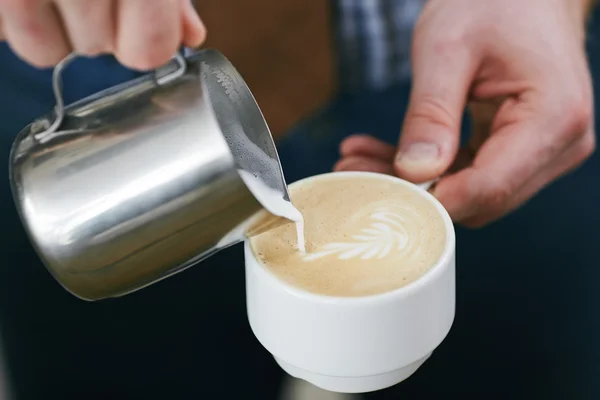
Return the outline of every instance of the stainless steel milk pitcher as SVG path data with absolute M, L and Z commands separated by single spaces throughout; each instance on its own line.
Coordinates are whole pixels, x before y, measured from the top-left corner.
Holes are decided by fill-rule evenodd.
M 239 74 L 223 55 L 213 50 L 204 50 L 186 57 L 178 54 L 172 63 L 143 77 L 109 89 L 65 107 L 62 98 L 60 74 L 74 56 L 70 56 L 56 67 L 54 73 L 54 88 L 57 104 L 55 111 L 27 126 L 15 139 L 10 158 L 10 178 L 15 202 L 23 224 L 38 254 L 54 277 L 71 293 L 88 301 L 127 294 L 189 267 L 221 249 L 243 240 L 254 215 L 264 207 L 255 196 L 257 188 L 264 187 L 276 194 L 274 201 L 289 202 L 288 192 L 272 137 L 252 94 Z M 268 228 L 284 223 L 286 219 L 272 217 Z M 255 180 L 255 186 L 248 186 L 243 174 Z M 261 226 L 253 226 L 254 232 L 261 232 Z

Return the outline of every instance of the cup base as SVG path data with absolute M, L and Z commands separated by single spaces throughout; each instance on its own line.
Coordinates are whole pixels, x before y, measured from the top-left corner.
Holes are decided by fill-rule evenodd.
M 285 372 L 296 378 L 304 380 L 322 389 L 334 392 L 343 393 L 362 393 L 376 391 L 390 387 L 403 381 L 409 377 L 430 357 L 431 352 L 424 357 L 402 368 L 382 374 L 358 377 L 345 377 L 325 375 L 308 371 L 298 368 L 279 359 L 274 357 L 276 361 Z

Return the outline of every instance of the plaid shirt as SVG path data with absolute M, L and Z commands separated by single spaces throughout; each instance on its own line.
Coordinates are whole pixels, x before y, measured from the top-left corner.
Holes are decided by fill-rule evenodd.
M 336 0 L 334 10 L 335 31 L 341 91 L 350 91 L 383 89 L 396 83 L 408 80 L 410 76 L 410 51 L 412 31 L 426 0 Z

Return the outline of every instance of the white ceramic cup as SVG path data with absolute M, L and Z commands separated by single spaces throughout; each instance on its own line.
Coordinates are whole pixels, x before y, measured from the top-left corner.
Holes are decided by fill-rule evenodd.
M 424 200 L 433 203 L 445 222 L 447 239 L 444 251 L 437 263 L 419 279 L 404 287 L 386 293 L 361 297 L 335 297 L 308 293 L 279 279 L 262 265 L 254 255 L 247 241 L 245 245 L 247 308 L 249 323 L 256 337 L 287 373 L 327 390 L 346 393 L 360 393 L 382 389 L 399 383 L 414 373 L 440 344 L 450 330 L 455 314 L 455 236 L 453 224 L 447 212 L 435 198 L 421 187 L 394 177 L 388 177 L 392 182 L 410 187 L 423 195 Z M 362 172 L 343 172 L 335 175 L 366 177 L 374 174 Z M 308 178 L 290 186 L 329 175 L 325 174 Z

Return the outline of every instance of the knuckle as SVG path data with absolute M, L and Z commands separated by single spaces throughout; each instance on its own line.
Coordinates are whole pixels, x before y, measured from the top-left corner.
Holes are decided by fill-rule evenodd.
M 127 52 L 123 52 L 117 51 L 115 54 L 116 59 L 120 62 L 119 63 L 128 68 L 136 70 L 143 70 L 144 68 L 139 66 L 138 59 Z
M 116 40 L 122 45 L 117 45 L 116 54 L 117 57 L 125 66 L 139 70 L 151 70 L 166 64 L 173 56 L 177 50 L 178 43 L 174 40 L 168 41 L 169 36 L 162 32 L 161 31 L 148 33 L 147 41 L 142 42 L 150 45 L 140 45 L 141 41 L 135 40 L 130 41 L 125 40 L 121 37 Z
M 34 10 L 36 6 L 37 0 L 0 0 L 0 9 L 8 11 L 13 13 L 16 12 L 28 12 Z
M 138 64 L 139 68 L 147 70 L 157 68 L 161 66 L 166 64 L 170 59 L 175 52 L 147 51 L 138 59 Z
M 148 43 L 152 43 L 152 51 L 150 57 L 168 59 L 177 51 L 180 40 L 180 35 L 176 34 L 178 29 L 166 26 L 162 29 L 154 29 L 149 32 Z
M 430 95 L 422 95 L 407 112 L 406 119 L 409 120 L 418 120 L 447 128 L 457 125 L 448 107 L 442 99 L 444 94 L 438 96 Z
M 163 29 L 151 29 L 148 33 L 148 42 L 153 44 L 153 46 L 165 46 L 169 41 L 169 36 L 167 31 Z
M 445 30 L 432 29 L 432 26 L 439 25 L 438 21 L 435 21 L 436 17 L 432 14 L 428 14 L 424 11 L 415 25 L 413 32 L 413 43 L 412 48 L 413 56 L 429 54 L 427 55 L 434 58 L 440 63 L 445 63 L 454 64 L 459 59 L 469 54 L 473 51 L 473 32 L 477 29 L 470 25 L 465 27 L 465 24 L 456 24 L 448 25 Z
M 160 53 L 153 51 L 144 51 L 133 54 L 125 52 L 124 53 L 120 52 L 116 54 L 117 59 L 125 66 L 137 70 L 145 71 L 154 69 L 163 65 L 169 62 L 170 56 L 165 57 Z
M 37 41 L 44 41 L 46 38 L 46 33 L 42 26 L 34 19 L 28 18 L 24 18 L 19 21 L 16 25 L 20 33 L 25 34 Z
M 433 49 L 436 55 L 440 56 L 444 58 L 456 57 L 456 54 L 462 51 L 465 47 L 465 38 L 462 32 L 457 32 L 453 34 L 451 33 L 446 36 L 439 38 L 433 42 Z
M 563 134 L 567 140 L 571 139 L 572 140 L 581 137 L 586 134 L 592 124 L 593 114 L 593 107 L 591 99 L 584 97 L 571 100 L 567 102 L 565 116 L 565 129 L 563 130 Z
M 513 190 L 510 184 L 502 181 L 492 180 L 491 178 L 485 181 L 486 183 L 482 184 L 474 195 L 479 209 L 491 212 L 502 209 L 507 202 L 513 195 Z
M 576 156 L 576 160 L 573 160 L 577 163 L 581 163 L 590 157 L 594 153 L 596 149 L 596 138 L 594 132 L 589 132 L 584 136 L 580 142 Z
M 595 153 L 597 144 L 595 132 L 591 131 L 587 136 L 587 138 L 588 138 L 583 147 L 583 151 L 585 155 L 585 158 L 587 158 L 591 156 L 591 155 Z

